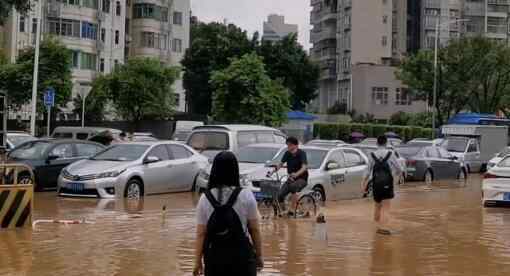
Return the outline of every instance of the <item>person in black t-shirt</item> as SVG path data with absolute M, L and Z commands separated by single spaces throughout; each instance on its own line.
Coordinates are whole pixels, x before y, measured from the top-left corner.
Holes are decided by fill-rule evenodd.
M 300 149 L 299 148 L 299 143 L 297 139 L 293 137 L 289 137 L 286 141 L 288 151 L 284 155 L 280 163 L 276 166 L 275 171 L 281 169 L 286 164 L 289 178 L 287 182 L 282 185 L 279 196 L 279 201 L 283 202 L 288 194 L 292 194 L 291 199 L 291 205 L 295 210 L 298 198 L 297 194 L 307 186 L 308 175 L 307 160 L 306 152 Z M 290 215 L 293 212 L 289 211 Z

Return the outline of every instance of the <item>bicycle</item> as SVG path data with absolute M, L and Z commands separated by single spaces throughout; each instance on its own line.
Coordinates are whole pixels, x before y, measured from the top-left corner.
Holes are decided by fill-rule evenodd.
M 276 172 L 268 172 L 267 177 L 268 179 L 256 181 L 253 181 L 254 191 L 255 196 L 258 203 L 259 210 L 264 214 L 268 210 L 275 217 L 282 217 L 285 210 L 285 206 L 289 196 L 286 199 L 283 204 L 279 202 L 278 198 L 282 185 L 290 180 L 288 178 L 282 177 Z M 292 210 L 294 214 L 294 218 L 317 216 L 317 204 L 313 194 L 315 191 L 298 192 L 299 197 L 297 201 L 297 204 L 294 210 Z M 271 217 L 270 215 L 266 216 L 262 215 L 263 219 Z M 276 178 L 271 178 L 273 174 Z

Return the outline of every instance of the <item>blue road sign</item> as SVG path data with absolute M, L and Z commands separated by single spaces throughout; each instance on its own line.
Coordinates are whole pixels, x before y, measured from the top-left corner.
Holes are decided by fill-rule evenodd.
M 55 90 L 51 87 L 50 87 L 46 89 L 44 95 L 44 104 L 48 107 L 52 107 L 54 106 L 55 94 Z

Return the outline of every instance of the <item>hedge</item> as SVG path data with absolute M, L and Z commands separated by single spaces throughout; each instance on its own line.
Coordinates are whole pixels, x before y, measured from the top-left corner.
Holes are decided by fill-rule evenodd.
M 335 140 L 338 139 L 346 141 L 349 141 L 349 137 L 352 132 L 361 132 L 367 137 L 377 137 L 383 135 L 387 132 L 394 132 L 406 141 L 408 141 L 417 138 L 430 138 L 432 135 L 432 129 L 413 126 L 400 126 L 376 124 L 355 124 L 357 123 L 350 124 L 344 123 L 334 124 L 316 123 L 314 126 L 314 138 Z

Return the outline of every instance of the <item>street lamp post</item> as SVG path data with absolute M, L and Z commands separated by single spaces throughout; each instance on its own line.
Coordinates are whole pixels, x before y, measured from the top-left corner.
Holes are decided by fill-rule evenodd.
M 434 72 L 433 91 L 433 95 L 432 118 L 432 139 L 436 139 L 436 115 L 437 109 L 436 111 L 437 101 L 437 76 L 438 62 L 439 32 L 439 28 L 444 25 L 455 23 L 463 22 L 467 22 L 471 20 L 467 19 L 459 19 L 448 21 L 449 22 L 440 23 L 440 19 L 439 17 L 436 23 L 435 34 L 434 58 Z
M 31 107 L 30 131 L 32 136 L 36 136 L 35 130 L 36 126 L 37 108 L 37 99 L 38 79 L 39 57 L 40 47 L 41 29 L 43 13 L 43 5 L 42 0 L 38 2 L 39 6 L 39 15 L 38 21 L 36 27 L 36 40 L 34 61 L 33 82 L 32 92 Z

